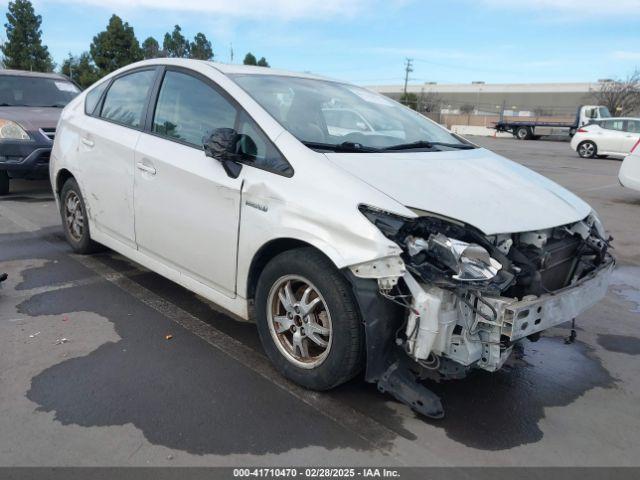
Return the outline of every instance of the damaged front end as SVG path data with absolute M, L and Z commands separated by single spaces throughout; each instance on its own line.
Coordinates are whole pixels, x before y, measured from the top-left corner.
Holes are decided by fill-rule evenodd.
M 605 296 L 614 262 L 609 252 L 610 241 L 594 213 L 576 223 L 532 232 L 485 235 L 470 225 L 417 210 L 419 217 L 410 219 L 361 205 L 361 212 L 386 236 L 402 248 L 403 254 L 351 267 L 349 273 L 364 317 L 367 346 L 367 379 L 426 416 L 438 418 L 444 415 L 440 400 L 420 383 L 420 378 L 443 379 L 462 378 L 474 367 L 492 372 L 501 368 L 517 343 L 526 338 L 535 342 L 543 330 L 571 320 Z

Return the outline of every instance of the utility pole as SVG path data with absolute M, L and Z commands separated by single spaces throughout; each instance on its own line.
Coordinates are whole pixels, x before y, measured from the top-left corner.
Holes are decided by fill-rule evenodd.
M 409 74 L 414 71 L 413 70 L 412 65 L 413 59 L 407 58 L 406 59 L 405 66 L 405 70 L 404 91 L 404 101 L 407 102 L 407 89 L 409 78 Z
M 230 62 L 232 65 L 234 58 L 234 53 L 232 43 L 230 43 Z

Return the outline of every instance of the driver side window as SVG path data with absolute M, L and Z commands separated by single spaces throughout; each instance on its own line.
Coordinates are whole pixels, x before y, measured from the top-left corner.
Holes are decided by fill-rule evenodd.
M 238 109 L 221 94 L 204 82 L 188 74 L 175 71 L 166 71 L 158 98 L 152 128 L 153 133 L 172 139 L 183 142 L 198 148 L 202 147 L 213 131 L 219 128 L 234 128 Z

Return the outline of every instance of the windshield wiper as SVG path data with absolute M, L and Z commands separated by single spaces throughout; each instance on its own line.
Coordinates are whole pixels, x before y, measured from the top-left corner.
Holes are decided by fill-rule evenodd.
M 318 142 L 311 142 L 303 141 L 302 143 L 306 146 L 313 149 L 328 150 L 336 152 L 357 153 L 365 153 L 380 152 L 381 150 L 376 148 L 370 147 L 365 146 L 361 144 L 353 142 L 345 142 L 338 144 L 330 144 Z
M 466 144 L 462 144 L 439 142 L 433 142 L 420 140 L 415 142 L 408 143 L 395 145 L 381 149 L 384 151 L 405 150 L 427 148 L 431 149 L 437 146 L 442 146 L 451 148 L 464 150 L 477 148 L 472 145 Z

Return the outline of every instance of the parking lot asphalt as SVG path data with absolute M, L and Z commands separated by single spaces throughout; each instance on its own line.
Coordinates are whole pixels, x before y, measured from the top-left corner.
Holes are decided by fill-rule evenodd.
M 442 421 L 421 418 L 359 378 L 329 393 L 308 392 L 281 378 L 269 365 L 260 347 L 254 325 L 234 321 L 209 302 L 109 251 L 85 257 L 74 255 L 65 243 L 53 199 L 46 182 L 16 182 L 15 193 L 0 199 L 0 270 L 10 274 L 0 289 L 0 465 L 86 466 L 245 465 L 640 465 L 640 378 L 640 193 L 623 189 L 617 182 L 618 160 L 579 159 L 566 142 L 473 138 L 475 142 L 527 166 L 565 186 L 592 204 L 615 239 L 618 266 L 607 298 L 577 319 L 577 343 L 565 345 L 566 327 L 552 329 L 538 342 L 525 344 L 524 353 L 497 374 L 478 372 L 465 379 L 431 386 L 442 398 L 447 415 Z

